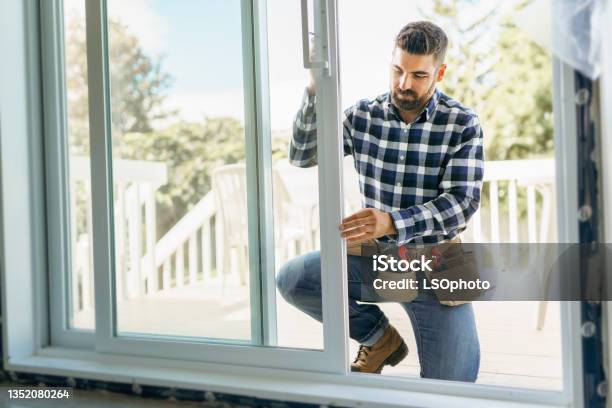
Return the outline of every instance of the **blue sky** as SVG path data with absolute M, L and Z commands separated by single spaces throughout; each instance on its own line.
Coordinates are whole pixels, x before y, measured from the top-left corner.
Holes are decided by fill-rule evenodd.
M 166 34 L 168 48 L 164 63 L 165 69 L 175 75 L 174 90 L 180 92 L 193 90 L 194 86 L 214 92 L 234 87 L 242 83 L 242 46 L 240 14 L 240 0 L 182 0 L 178 1 L 158 0 L 150 0 L 149 5 L 154 12 L 163 17 L 169 29 Z

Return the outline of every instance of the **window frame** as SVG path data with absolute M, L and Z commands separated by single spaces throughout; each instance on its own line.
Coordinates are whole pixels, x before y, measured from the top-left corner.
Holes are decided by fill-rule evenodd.
M 65 180 L 69 180 L 69 152 L 65 68 L 63 9 L 63 1 L 40 1 L 41 30 L 51 35 L 41 36 L 44 120 L 44 134 L 46 157 L 47 209 L 47 226 L 49 237 L 47 245 L 50 289 L 50 343 L 58 346 L 85 349 L 94 349 L 94 331 L 75 328 L 69 328 L 70 301 L 71 295 L 69 279 L 69 272 L 72 267 L 71 263 L 69 185 Z
M 578 141 L 575 111 L 575 80 L 574 69 L 557 58 L 553 56 L 553 112 L 555 143 L 555 157 L 556 181 L 558 242 L 565 243 L 579 243 L 579 236 L 577 215 L 578 211 L 578 167 L 576 154 Z M 581 322 L 581 307 L 580 302 L 561 302 L 561 313 L 562 355 L 570 358 L 563 358 L 563 391 L 570 399 L 575 407 L 583 407 L 582 353 Z M 567 220 L 574 220 L 573 224 Z
M 38 3 L 30 1 L 17 3 L 11 2 L 0 2 L 0 48 L 7 64 L 0 64 L 0 151 L 0 249 L 1 311 L 3 359 L 6 365 L 9 350 L 16 356 L 35 352 L 35 344 L 44 344 L 49 342 L 47 307 L 48 303 L 45 201 L 43 127 L 40 61 L 40 28 L 38 24 Z M 9 318 L 7 313 L 13 310 L 26 318 Z M 19 272 L 10 274 L 9 270 Z
M 582 394 L 580 338 L 580 311 L 578 302 L 565 302 L 562 308 L 563 354 L 572 357 L 563 359 L 564 387 L 562 392 L 532 390 L 432 380 L 378 377 L 346 373 L 346 365 L 334 374 L 307 373 L 308 367 L 288 369 L 246 367 L 244 359 L 223 360 L 224 364 L 216 364 L 127 356 L 75 350 L 78 346 L 67 343 L 62 347 L 48 347 L 50 343 L 44 334 L 45 308 L 36 302 L 44 284 L 45 268 L 39 233 L 45 229 L 45 217 L 32 204 L 35 197 L 43 195 L 45 188 L 38 182 L 44 174 L 37 152 L 41 152 L 44 138 L 45 150 L 52 153 L 56 142 L 48 135 L 62 130 L 62 124 L 51 119 L 59 112 L 52 107 L 59 101 L 45 92 L 45 120 L 43 137 L 42 114 L 35 108 L 43 98 L 27 85 L 40 82 L 38 46 L 38 1 L 0 3 L 0 21 L 13 23 L 0 26 L 0 30 L 11 29 L 18 34 L 7 56 L 22 63 L 0 67 L 3 78 L 16 78 L 15 84 L 10 89 L 27 103 L 16 104 L 10 115 L 0 117 L 0 148 L 2 181 L 0 247 L 4 267 L 2 272 L 3 330 L 3 356 L 6 369 L 50 374 L 87 376 L 110 381 L 121 378 L 143 384 L 168 384 L 165 375 L 180 372 L 183 366 L 206 373 L 217 369 L 228 374 L 224 380 L 207 377 L 206 381 L 187 380 L 188 368 L 184 368 L 184 376 L 174 384 L 219 391 L 231 387 L 233 378 L 246 371 L 256 378 L 264 373 L 277 379 L 288 377 L 323 385 L 333 381 L 339 394 L 345 387 L 360 387 L 364 392 L 393 390 L 398 397 L 429 393 L 435 401 L 449 396 L 500 401 L 582 406 Z M 576 183 L 574 148 L 576 141 L 573 99 L 573 76 L 569 67 L 555 59 L 553 77 L 556 160 L 559 210 L 558 221 L 560 242 L 577 242 L 576 227 L 567 220 L 575 220 L 574 196 Z M 337 285 L 324 293 L 324 302 L 336 288 L 343 296 L 330 306 L 340 306 L 346 314 L 345 271 L 342 276 L 332 280 Z M 335 334 L 325 341 L 340 350 L 346 363 L 346 323 L 340 323 L 344 330 L 333 329 Z M 50 58 L 56 52 L 41 36 L 45 68 L 42 73 L 44 89 L 48 91 L 48 78 L 56 78 L 46 72 Z M 28 175 L 27 189 L 21 188 L 8 177 L 17 169 Z M 325 197 L 343 197 L 330 181 L 321 187 Z M 336 231 L 330 222 L 322 224 L 322 239 L 331 239 Z M 49 273 L 53 273 L 57 260 L 49 239 Z M 341 153 L 341 139 L 337 138 L 326 158 L 335 159 L 334 149 Z M 278 358 L 293 358 L 282 349 L 270 348 Z M 23 139 L 7 136 L 16 131 L 29 135 L 26 144 Z M 287 388 L 284 396 L 305 395 L 302 391 Z M 116 368 L 123 359 L 133 362 L 132 372 L 128 367 Z M 19 229 L 13 228 L 19 220 L 24 222 L 30 227 Z M 7 94 L 0 92 L 0 106 L 5 107 Z M 47 10 L 49 1 L 40 1 L 40 12 Z M 51 219 L 52 204 L 47 204 L 47 222 Z M 331 245 L 345 253 L 340 240 Z M 18 277 L 5 270 L 20 270 L 24 273 Z M 341 165 L 332 168 L 333 175 L 341 174 Z M 91 165 L 102 168 L 103 156 Z M 332 395 L 335 391 L 322 389 L 320 395 Z M 152 367 L 159 368 L 154 375 L 144 371 Z M 324 214 L 331 219 L 339 215 L 331 211 Z M 96 273 L 96 284 L 106 276 Z M 53 163 L 47 155 L 47 172 Z M 335 7 L 335 0 L 326 0 L 328 5 Z M 327 319 L 331 313 L 324 305 Z M 42 22 L 43 29 L 50 27 Z M 53 189 L 50 183 L 46 192 Z M 94 361 L 93 365 L 81 364 Z M 233 392 L 239 392 L 234 384 Z M 43 21 L 49 16 L 42 14 Z M 322 364 L 329 365 L 329 359 Z
M 601 134 L 601 152 L 607 152 L 612 151 L 612 71 L 608 68 L 608 72 L 604 69 L 612 66 L 612 25 L 604 23 L 601 27 L 602 32 L 601 37 L 602 44 L 601 48 L 602 58 L 601 63 L 604 68 L 597 89 L 599 98 L 599 116 L 601 123 L 597 129 Z M 612 203 L 612 161 L 603 159 L 603 153 L 599 158 L 601 165 L 601 203 Z M 602 317 L 604 336 L 604 356 L 608 356 L 603 366 L 612 367 L 612 343 L 610 339 L 610 324 L 612 313 L 612 302 L 606 302 L 606 306 L 602 308 L 603 312 Z M 605 206 L 601 205 L 604 214 L 603 219 L 604 225 L 602 229 L 602 243 L 612 243 L 612 214 L 605 214 Z M 612 21 L 612 2 L 604 2 L 602 21 Z M 609 294 L 612 289 L 612 282 L 608 282 L 607 288 Z

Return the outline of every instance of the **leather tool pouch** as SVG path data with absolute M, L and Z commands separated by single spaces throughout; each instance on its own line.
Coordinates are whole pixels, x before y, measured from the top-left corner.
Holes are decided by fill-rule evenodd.
M 450 306 L 454 306 L 470 302 L 476 300 L 484 293 L 484 289 L 478 289 L 477 283 L 480 278 L 475 253 L 471 251 L 465 251 L 463 246 L 458 238 L 429 248 L 430 256 L 435 256 L 437 261 L 432 271 L 426 271 L 425 273 L 430 285 L 433 286 L 435 279 L 440 284 L 446 282 L 450 285 L 455 284 L 462 285 L 457 289 L 452 289 L 439 286 L 433 288 L 435 294 L 441 304 Z
M 435 245 L 431 245 L 419 248 L 408 245 L 398 247 L 397 245 L 390 243 L 383 243 L 373 240 L 358 244 L 348 245 L 347 254 L 373 259 L 373 255 L 387 255 L 398 259 L 416 259 L 424 255 L 426 259 L 433 259 L 432 271 L 423 271 L 429 285 L 433 290 L 439 302 L 444 305 L 453 306 L 471 302 L 483 294 L 484 290 L 480 289 L 469 289 L 471 281 L 473 285 L 480 277 L 474 252 L 465 252 L 459 238 L 455 238 L 450 241 Z M 409 282 L 417 282 L 417 273 L 413 271 L 400 272 L 378 271 L 376 277 L 387 283 L 382 289 L 374 288 L 375 292 L 385 300 L 399 302 L 409 302 L 418 296 L 418 287 L 422 285 L 422 281 L 410 286 Z M 466 283 L 463 287 L 451 290 L 443 285 L 458 284 L 462 282 Z M 394 282 L 394 287 L 390 288 L 389 282 Z M 432 283 L 438 282 L 437 286 Z M 397 287 L 403 284 L 402 288 Z

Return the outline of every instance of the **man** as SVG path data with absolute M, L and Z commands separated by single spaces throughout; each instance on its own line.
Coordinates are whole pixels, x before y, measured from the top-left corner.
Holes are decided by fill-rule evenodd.
M 450 241 L 466 228 L 467 222 L 478 208 L 483 174 L 483 137 L 477 114 L 435 88 L 445 75 L 444 59 L 448 41 L 443 29 L 429 22 L 412 22 L 403 27 L 396 38 L 390 69 L 390 91 L 372 100 L 361 100 L 344 112 L 344 152 L 353 156 L 366 208 L 344 219 L 339 228 L 349 247 L 372 239 L 398 244 L 435 244 Z M 453 307 L 440 304 L 431 290 L 422 289 L 413 301 L 401 304 L 408 314 L 415 334 L 422 377 L 475 382 L 481 358 L 472 305 L 467 303 Z M 348 256 L 350 336 L 361 344 L 358 354 L 351 366 L 352 371 L 379 373 L 386 364 L 397 365 L 409 352 L 402 338 L 377 305 L 356 302 L 373 300 L 363 298 L 364 264 L 357 256 Z M 315 251 L 291 260 L 278 272 L 277 287 L 287 301 L 321 322 L 320 252 Z M 296 115 L 289 159 L 295 166 L 306 167 L 316 165 L 316 131 L 314 79 L 305 92 L 302 109 Z

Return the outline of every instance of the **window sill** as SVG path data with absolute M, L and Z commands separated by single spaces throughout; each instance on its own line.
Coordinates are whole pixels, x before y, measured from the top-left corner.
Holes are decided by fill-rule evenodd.
M 536 407 L 569 406 L 560 398 L 547 398 L 546 404 L 499 400 L 418 392 L 380 386 L 379 376 L 356 375 L 342 376 L 330 374 L 316 374 L 273 369 L 197 363 L 167 359 L 105 354 L 61 348 L 44 348 L 37 355 L 10 359 L 5 366 L 5 370 L 92 379 L 96 380 L 210 391 L 268 399 L 309 403 L 333 406 L 372 407 L 414 406 L 431 407 L 448 406 L 491 407 Z

